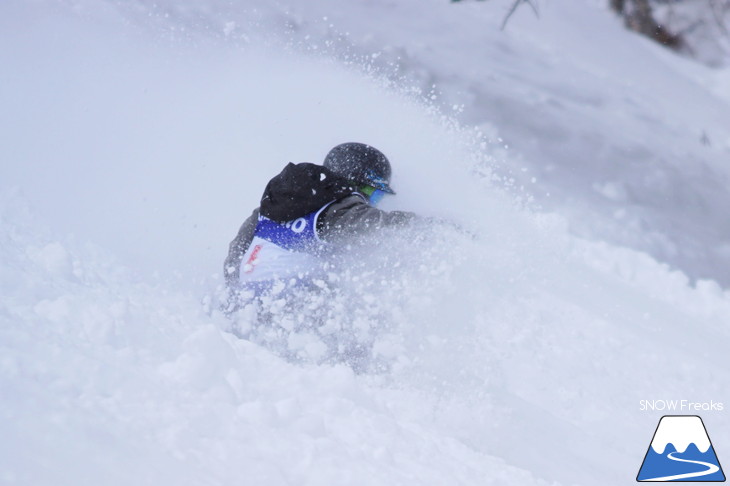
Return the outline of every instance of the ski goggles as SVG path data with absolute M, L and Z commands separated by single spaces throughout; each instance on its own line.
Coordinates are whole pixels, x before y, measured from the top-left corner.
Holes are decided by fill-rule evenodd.
M 387 193 L 387 192 L 381 190 L 371 186 L 365 185 L 360 188 L 360 192 L 361 192 L 367 196 L 370 204 L 374 206 L 378 204 Z

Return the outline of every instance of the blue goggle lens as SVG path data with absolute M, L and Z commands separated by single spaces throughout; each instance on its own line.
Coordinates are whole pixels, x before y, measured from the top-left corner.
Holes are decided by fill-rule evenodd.
M 372 206 L 377 205 L 387 193 L 381 190 L 377 189 L 375 189 L 369 197 L 369 201 Z

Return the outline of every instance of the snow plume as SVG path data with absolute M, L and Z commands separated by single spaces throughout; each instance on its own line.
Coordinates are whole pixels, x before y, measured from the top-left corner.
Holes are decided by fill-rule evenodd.
M 448 313 L 440 318 L 462 318 L 447 300 L 460 286 L 453 276 L 454 269 L 465 264 L 471 252 L 466 250 L 468 238 L 474 238 L 452 224 L 422 218 L 407 227 L 383 231 L 376 231 L 348 244 L 343 251 L 331 256 L 325 264 L 323 276 L 311 279 L 305 288 L 296 279 L 279 281 L 261 297 L 255 299 L 252 292 L 244 290 L 233 295 L 233 306 L 238 307 L 233 313 L 224 308 L 231 305 L 225 291 L 217 297 L 231 321 L 230 330 L 236 335 L 265 345 L 290 361 L 316 363 L 345 363 L 358 372 L 384 373 L 407 362 L 406 344 L 432 322 L 441 307 Z M 424 310 L 431 315 L 427 319 Z
M 33 220 L 17 196 L 4 195 L 0 219 L 3 272 L 0 317 L 0 378 L 6 398 L 1 421 L 2 482 L 34 484 L 157 484 L 173 480 L 177 484 L 274 484 L 309 483 L 391 484 L 415 477 L 426 484 L 442 484 L 459 477 L 463 483 L 473 477 L 518 478 L 526 484 L 538 484 L 529 473 L 507 466 L 402 416 L 393 402 L 401 402 L 401 394 L 366 379 L 358 379 L 347 366 L 293 366 L 248 341 L 218 330 L 224 323 L 203 315 L 192 295 L 171 291 L 168 286 L 137 283 L 106 252 L 47 234 L 38 220 Z

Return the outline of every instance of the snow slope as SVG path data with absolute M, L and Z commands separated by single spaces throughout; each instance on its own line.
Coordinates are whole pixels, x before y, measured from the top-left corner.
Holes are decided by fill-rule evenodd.
M 695 278 L 712 278 L 728 286 L 730 225 L 721 208 L 729 207 L 730 99 L 727 95 L 727 71 L 709 69 L 677 56 L 646 39 L 624 31 L 621 22 L 607 11 L 607 1 L 541 2 L 539 19 L 526 5 L 517 11 L 503 33 L 499 29 L 509 2 L 400 2 L 379 8 L 366 1 L 346 9 L 336 7 L 340 2 L 323 0 L 313 5 L 288 7 L 313 24 L 323 14 L 336 29 L 349 32 L 352 43 L 365 49 L 384 51 L 383 61 L 401 58 L 406 70 L 419 77 L 427 89 L 434 83 L 444 95 L 445 106 L 463 105 L 462 122 L 483 126 L 484 131 L 510 148 L 502 171 L 529 186 L 533 176 L 538 182 L 531 191 L 540 205 L 568 217 L 573 232 L 644 250 Z M 707 88 L 713 85 L 726 93 L 719 97 Z M 425 15 L 408 15 L 419 10 Z
M 658 416 L 639 411 L 638 400 L 679 396 L 727 403 L 729 292 L 708 280 L 691 287 L 688 278 L 643 253 L 570 235 L 566 218 L 525 210 L 512 192 L 490 178 L 492 166 L 521 163 L 492 143 L 482 146 L 475 134 L 405 93 L 350 66 L 279 47 L 262 36 L 228 41 L 237 26 L 221 21 L 219 30 L 201 28 L 228 13 L 225 1 L 198 4 L 209 16 L 178 17 L 180 9 L 147 19 L 143 6 L 108 4 L 9 1 L 0 5 L 0 65 L 5 66 L 0 92 L 0 289 L 0 387 L 0 481 L 7 484 L 584 484 L 615 484 L 633 480 Z M 375 342 L 390 363 L 388 372 L 357 375 L 344 364 L 290 364 L 268 350 L 228 333 L 229 321 L 199 304 L 220 282 L 220 264 L 238 225 L 256 203 L 264 183 L 288 161 L 320 160 L 333 144 L 354 139 L 378 145 L 394 162 L 397 196 L 386 205 L 454 219 L 478 233 L 476 240 L 450 231 L 426 241 L 390 234 L 368 260 L 382 266 L 397 259 L 404 271 L 390 275 L 382 289 L 375 278 L 362 296 L 388 313 L 389 331 Z M 703 414 L 720 457 L 730 446 L 721 431 L 730 425 L 723 413 Z M 265 28 L 276 22 L 279 7 L 259 12 Z
M 210 2 L 179 8 L 172 2 L 159 2 L 153 18 L 173 19 L 190 31 L 205 31 L 236 43 L 252 38 L 260 25 L 314 49 L 331 51 L 346 60 L 358 55 L 370 57 L 370 62 L 388 72 L 396 62 L 399 74 L 407 75 L 425 95 L 435 89 L 441 104 L 466 124 L 479 126 L 495 145 L 503 144 L 509 154 L 494 153 L 502 163 L 498 174 L 528 187 L 541 208 L 558 211 L 567 218 L 574 234 L 604 240 L 642 250 L 696 278 L 712 278 L 727 286 L 730 281 L 730 227 L 721 209 L 730 205 L 727 191 L 729 176 L 726 162 L 730 154 L 730 105 L 728 70 L 714 70 L 675 55 L 647 39 L 625 31 L 620 20 L 608 11 L 607 1 L 539 2 L 539 18 L 526 5 L 518 9 L 503 32 L 499 30 L 512 1 L 461 2 L 410 0 L 395 2 L 342 2 L 335 0 L 315 0 L 304 3 L 282 2 L 265 9 L 224 2 Z M 156 27 L 167 36 L 169 27 Z

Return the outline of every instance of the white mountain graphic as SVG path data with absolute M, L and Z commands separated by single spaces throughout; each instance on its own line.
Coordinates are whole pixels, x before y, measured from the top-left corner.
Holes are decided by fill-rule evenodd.
M 696 416 L 666 416 L 661 419 L 654 438 L 651 443 L 651 446 L 657 454 L 663 454 L 667 444 L 672 443 L 679 453 L 684 452 L 691 443 L 695 444 L 701 453 L 705 453 L 711 447 L 711 443 L 700 417 Z

